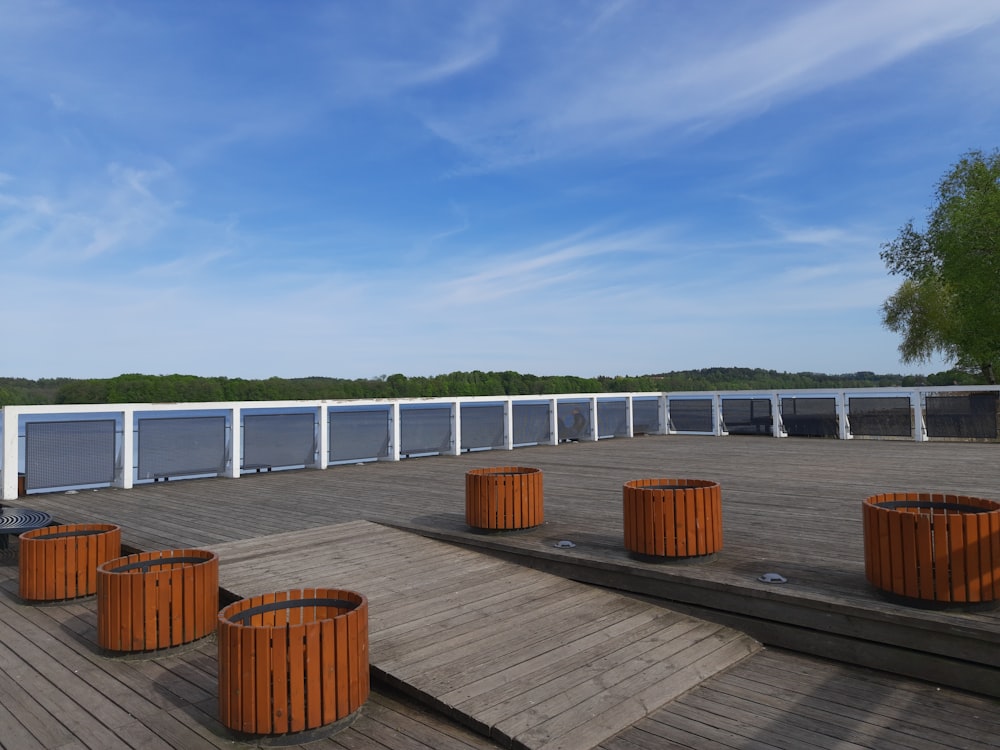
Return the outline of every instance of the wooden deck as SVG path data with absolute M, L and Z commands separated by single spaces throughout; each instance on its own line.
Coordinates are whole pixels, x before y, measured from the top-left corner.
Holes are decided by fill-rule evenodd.
M 58 522 L 114 522 L 122 525 L 124 544 L 142 550 L 185 546 L 248 551 L 259 537 L 366 520 L 408 529 L 581 581 L 589 581 L 741 629 L 770 647 L 707 679 L 598 745 L 605 750 L 670 747 L 994 747 L 1000 732 L 1000 613 L 996 609 L 931 611 L 886 600 L 864 580 L 860 505 L 867 495 L 900 490 L 942 491 L 996 498 L 1000 493 L 1000 447 L 988 444 L 745 438 L 647 437 L 402 461 L 211 480 L 174 481 L 128 490 L 30 495 L 19 504 L 51 512 Z M 22 678 L 38 678 L 104 727 L 115 726 L 123 700 L 116 676 L 85 683 L 113 707 L 76 694 L 62 664 L 76 653 L 105 675 L 112 669 L 86 650 L 87 604 L 32 609 L 16 602 L 16 584 L 4 582 L 0 623 L 16 645 L 0 636 L 3 706 L 38 743 L 29 746 L 62 747 L 71 735 L 80 747 L 218 747 L 206 702 L 215 682 L 203 678 L 191 697 L 142 706 L 140 724 L 147 728 L 168 716 L 183 725 L 185 739 L 150 745 L 114 730 L 115 742 L 100 744 L 98 731 L 82 720 L 67 725 L 55 709 L 59 701 L 32 706 Z M 621 484 L 649 475 L 713 479 L 723 487 L 724 549 L 710 560 L 693 563 L 651 563 L 632 559 L 622 547 Z M 533 530 L 503 534 L 479 534 L 464 527 L 464 473 L 470 468 L 510 463 L 512 454 L 520 465 L 539 467 L 545 474 L 545 524 Z M 439 747 L 402 734 L 410 744 L 394 745 L 343 733 L 334 739 L 347 747 Z M 22 622 L 65 611 L 66 622 L 18 636 Z M 386 726 L 411 709 L 380 694 L 371 710 L 385 708 Z M 460 734 L 463 730 L 438 711 L 428 731 Z M 391 627 L 427 648 L 428 642 L 404 620 Z M 425 669 L 401 666 L 401 685 L 422 680 Z M 756 576 L 773 570 L 789 579 L 781 586 L 760 583 Z M 177 666 L 187 678 L 213 669 L 209 657 L 198 666 Z M 833 662 L 817 656 L 882 668 L 885 673 Z M 49 675 L 29 665 L 54 658 Z M 466 651 L 473 680 L 481 664 Z M 553 547 L 561 539 L 575 542 L 572 550 Z M 156 660 L 154 671 L 173 684 Z M 451 704 L 428 696 L 438 709 Z
M 155 659 L 122 659 L 105 657 L 97 643 L 96 597 L 68 603 L 38 606 L 21 603 L 17 595 L 17 556 L 9 553 L 0 556 L 0 748 L 7 750 L 199 750 L 250 746 L 232 741 L 217 718 L 217 656 L 214 636 Z M 289 747 L 313 750 L 421 750 L 483 750 L 499 747 L 493 742 L 381 685 L 374 691 L 351 725 L 331 738 Z

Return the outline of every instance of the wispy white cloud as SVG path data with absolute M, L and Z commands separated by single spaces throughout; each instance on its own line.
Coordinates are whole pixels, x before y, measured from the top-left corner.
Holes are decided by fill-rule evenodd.
M 335 43 L 323 57 L 325 71 L 334 97 L 328 100 L 334 107 L 357 102 L 391 98 L 415 89 L 446 85 L 456 78 L 481 68 L 495 58 L 500 50 L 500 38 L 506 12 L 506 2 L 473 2 L 451 7 L 448 14 L 429 4 L 389 3 L 380 13 L 367 18 L 354 16 L 347 21 L 339 11 L 329 12 L 323 27 Z
M 50 195 L 20 194 L 14 190 L 18 185 L 16 180 L 9 180 L 0 195 L 0 241 L 11 248 L 17 248 L 21 259 L 43 264 L 86 262 L 108 254 L 142 248 L 169 223 L 174 209 L 173 203 L 154 192 L 158 183 L 170 178 L 173 169 L 164 162 L 143 169 L 112 163 L 103 175 L 91 182 L 69 186 L 64 193 Z
M 392 92 L 410 87 L 438 84 L 476 68 L 494 56 L 498 45 L 494 39 L 468 41 L 464 44 L 445 51 L 445 56 L 441 59 L 421 61 L 403 61 L 379 64 L 369 78 L 381 83 L 384 92 Z
M 518 87 L 499 87 L 451 107 L 430 105 L 425 109 L 426 124 L 433 132 L 463 149 L 476 161 L 467 170 L 516 165 L 541 159 L 616 148 L 667 129 L 718 128 L 793 98 L 820 91 L 867 75 L 926 48 L 1000 22 L 1000 6 L 975 0 L 944 4 L 931 0 L 884 0 L 880 2 L 847 0 L 782 6 L 784 18 L 769 12 L 763 20 L 735 30 L 721 23 L 717 38 L 698 37 L 697 46 L 683 36 L 688 29 L 672 17 L 696 11 L 678 4 L 662 4 L 650 15 L 648 6 L 610 16 L 600 8 L 593 19 L 583 18 L 576 23 L 596 36 L 587 52 L 573 47 L 573 33 L 554 25 L 551 33 L 531 38 L 547 50 L 532 49 L 524 56 L 536 66 Z M 701 13 L 716 15 L 713 9 L 702 5 Z
M 546 288 L 560 287 L 563 294 L 572 290 L 572 284 L 589 279 L 584 286 L 592 287 L 596 279 L 608 284 L 607 262 L 615 263 L 619 271 L 628 269 L 628 262 L 621 256 L 650 255 L 664 250 L 668 233 L 665 228 L 656 227 L 630 231 L 612 232 L 591 228 L 572 235 L 499 255 L 491 253 L 472 271 L 436 284 L 439 292 L 432 296 L 434 305 L 462 306 L 487 301 L 495 303 L 506 298 L 537 294 Z

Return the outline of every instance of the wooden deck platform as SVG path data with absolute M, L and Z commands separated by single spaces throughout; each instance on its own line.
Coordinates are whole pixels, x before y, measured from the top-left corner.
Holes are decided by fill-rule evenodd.
M 1000 494 L 1000 446 L 986 444 L 754 438 L 644 437 L 404 461 L 255 475 L 242 478 L 163 482 L 134 489 L 31 495 L 18 504 L 50 512 L 58 522 L 113 522 L 123 526 L 123 543 L 133 548 L 220 547 L 270 535 L 366 520 L 403 527 L 578 580 L 594 582 L 742 629 L 769 647 L 705 681 L 599 745 L 604 750 L 669 747 L 994 747 L 999 733 L 1000 611 L 922 610 L 883 598 L 863 577 L 860 501 L 874 493 L 906 490 L 953 492 L 995 498 Z M 711 559 L 694 563 L 651 563 L 631 558 L 622 548 L 621 485 L 627 480 L 650 476 L 676 476 L 717 480 L 723 487 L 724 549 Z M 486 535 L 464 527 L 463 476 L 468 469 L 511 462 L 545 471 L 545 524 L 530 531 Z M 71 627 L 42 628 L 25 639 L 44 644 L 31 654 L 42 660 L 45 647 L 68 641 L 70 650 L 80 652 L 80 632 L 90 626 L 78 611 Z M 163 706 L 184 718 L 203 744 L 165 743 L 174 747 L 213 747 L 210 712 L 176 702 Z M 9 685 L 39 672 L 19 665 L 25 660 L 0 637 L 0 670 Z M 37 707 L 12 712 L 28 733 L 47 734 L 48 724 L 66 726 Z M 29 615 L 9 601 L 17 588 L 6 582 L 0 620 L 9 634 Z M 68 730 L 81 747 L 148 746 L 114 733 L 115 743 L 95 744 L 83 723 Z M 114 678 L 89 687 L 116 707 L 121 699 Z M 43 675 L 49 690 L 65 691 L 73 705 L 82 705 L 72 688 Z M 759 583 L 757 575 L 779 571 L 789 582 L 779 586 Z M 398 747 L 342 737 L 349 747 Z M 553 547 L 561 539 L 575 542 L 572 550 Z M 409 738 L 407 747 L 437 747 Z M 841 662 L 880 667 L 888 672 L 877 672 Z M 88 711 L 117 713 L 85 703 Z M 61 747 L 54 739 L 33 746 Z M 950 689 L 957 684 L 977 695 Z
M 358 521 L 213 546 L 220 557 L 220 587 L 240 598 L 294 588 L 336 587 L 363 593 L 369 600 L 370 662 L 378 677 L 506 746 L 531 750 L 590 750 L 708 678 L 760 649 L 760 644 L 740 632 L 624 596 L 366 521 Z

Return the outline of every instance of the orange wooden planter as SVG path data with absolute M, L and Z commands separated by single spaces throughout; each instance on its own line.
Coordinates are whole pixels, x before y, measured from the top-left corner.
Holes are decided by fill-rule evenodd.
M 24 532 L 19 537 L 19 593 L 22 599 L 30 601 L 56 601 L 92 595 L 97 592 L 97 567 L 102 563 L 121 555 L 121 531 L 119 526 L 111 524 L 71 524 L 47 527 Z
M 368 647 L 368 603 L 364 595 L 339 589 L 303 589 L 251 597 L 225 607 L 218 615 L 219 706 L 221 723 L 240 735 L 280 735 L 320 728 L 347 718 L 366 701 L 370 690 Z
M 625 546 L 629 551 L 644 555 L 673 558 L 700 556 L 717 552 L 722 546 L 721 488 L 717 482 L 696 479 L 651 478 L 628 481 L 623 485 L 623 507 Z
M 950 603 L 988 602 L 1000 598 L 1000 503 L 975 497 L 924 493 L 886 493 L 868 497 L 863 503 L 863 522 L 866 578 L 876 587 L 893 594 L 913 599 Z
M 543 474 L 538 468 L 511 466 L 472 469 L 466 473 L 466 519 L 469 526 L 480 529 L 511 530 L 528 528 L 540 525 L 544 520 L 543 497 Z
M 210 634 L 215 629 L 218 610 L 218 556 L 209 550 L 181 549 L 134 554 L 105 562 L 97 568 L 98 622 L 98 643 L 104 649 L 121 652 L 138 652 L 158 650 L 188 643 Z

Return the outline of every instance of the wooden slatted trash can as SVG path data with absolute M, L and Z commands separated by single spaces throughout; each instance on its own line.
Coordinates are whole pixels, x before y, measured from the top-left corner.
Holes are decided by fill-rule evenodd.
M 495 467 L 472 469 L 466 473 L 466 520 L 469 527 L 492 530 L 513 530 L 529 528 L 542 524 L 544 520 L 543 473 L 537 468 L 514 466 Z
M 271 593 L 244 599 L 222 609 L 218 615 L 219 708 L 221 722 L 235 734 L 246 739 L 277 738 L 290 734 L 298 741 L 311 741 L 317 733 L 331 733 L 345 725 L 368 698 L 370 687 L 368 644 L 368 605 L 365 596 L 348 590 L 320 588 Z M 310 732 L 310 739 L 301 739 L 302 732 Z
M 863 502 L 863 528 L 866 577 L 876 588 L 914 602 L 969 604 L 1000 600 L 1000 503 L 982 498 L 947 494 L 894 492 L 873 495 Z
M 665 558 L 685 558 L 713 554 L 722 548 L 723 537 L 722 529 L 721 489 L 719 484 L 710 480 L 669 478 L 645 478 L 626 482 L 623 487 L 624 542 L 627 549 L 638 555 Z
M 25 532 L 19 536 L 19 595 L 27 601 L 57 601 L 93 595 L 97 592 L 97 569 L 99 565 L 121 555 L 121 528 L 113 524 L 68 524 L 46 527 Z
M 104 649 L 115 652 L 150 652 L 187 644 L 214 632 L 219 608 L 218 569 L 219 557 L 212 551 L 196 549 L 179 549 L 140 553 L 114 559 L 100 565 L 97 570 L 98 622 L 98 643 Z

